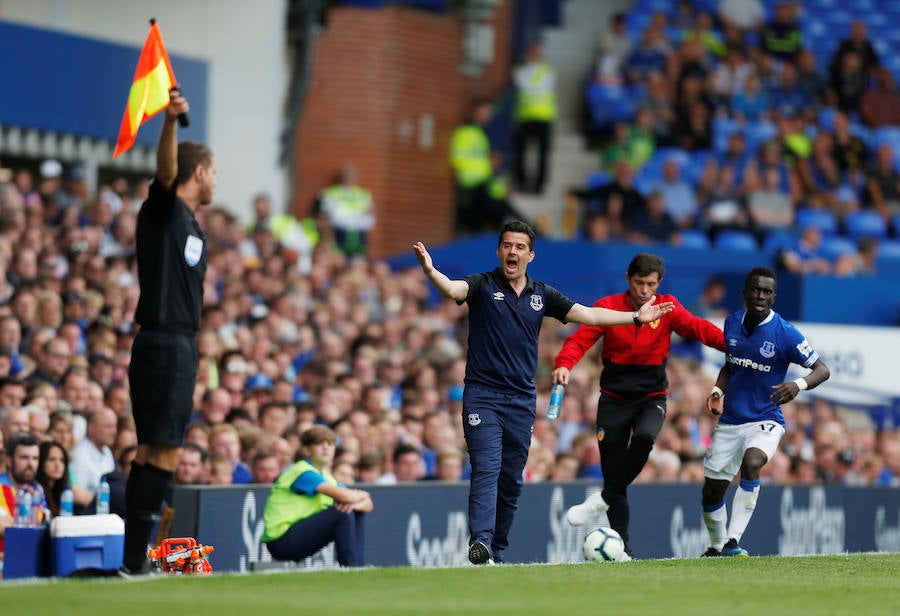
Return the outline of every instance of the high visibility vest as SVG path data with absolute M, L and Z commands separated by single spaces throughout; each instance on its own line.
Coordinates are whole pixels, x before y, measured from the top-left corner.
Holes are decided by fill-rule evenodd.
M 289 214 L 280 214 L 272 216 L 269 222 L 269 228 L 274 238 L 280 243 L 289 248 L 296 249 L 311 249 L 319 242 L 319 232 L 314 219 L 310 218 L 299 220 Z
M 505 179 L 495 176 L 490 179 L 490 180 L 487 186 L 487 191 L 489 196 L 494 199 L 501 200 L 506 199 L 508 192 L 508 186 Z
M 315 495 L 299 494 L 291 490 L 291 486 L 303 473 L 311 471 L 320 474 L 327 483 L 334 485 L 339 483 L 324 469 L 318 469 L 305 459 L 297 462 L 281 474 L 276 480 L 270 492 L 264 511 L 264 534 L 261 541 L 272 541 L 281 537 L 296 523 L 332 506 L 335 500 L 331 497 L 317 491 Z
M 514 80 L 517 90 L 516 113 L 516 120 L 521 122 L 530 121 L 551 122 L 557 117 L 557 107 L 555 91 L 555 71 L 550 65 L 541 62 L 521 66 L 515 71 Z
M 487 181 L 493 175 L 493 169 L 490 157 L 490 143 L 484 131 L 480 126 L 473 124 L 466 124 L 457 128 L 452 134 L 450 148 L 450 162 L 455 174 L 457 183 L 464 188 L 471 188 Z
M 353 231 L 367 231 L 374 225 L 373 204 L 371 192 L 358 186 L 350 186 L 336 185 L 324 189 L 321 194 L 321 208 L 330 218 L 334 226 L 341 229 Z

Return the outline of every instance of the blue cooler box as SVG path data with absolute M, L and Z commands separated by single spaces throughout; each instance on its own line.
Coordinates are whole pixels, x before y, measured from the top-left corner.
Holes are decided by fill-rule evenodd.
M 54 518 L 50 528 L 52 575 L 65 576 L 79 569 L 89 568 L 106 569 L 118 569 L 122 563 L 124 547 L 124 522 L 117 514 L 61 517 Z

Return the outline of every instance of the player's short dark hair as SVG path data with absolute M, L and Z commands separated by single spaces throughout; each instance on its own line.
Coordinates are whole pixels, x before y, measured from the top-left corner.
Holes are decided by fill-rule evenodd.
M 534 230 L 530 225 L 523 221 L 515 219 L 509 219 L 502 226 L 498 238 L 498 247 L 503 241 L 503 235 L 507 232 L 521 233 L 526 234 L 529 238 L 529 249 L 532 250 L 534 249 L 536 235 Z
M 648 253 L 638 253 L 631 261 L 628 267 L 627 276 L 630 277 L 635 275 L 640 276 L 646 276 L 655 272 L 659 274 L 659 278 L 662 279 L 665 273 L 665 268 L 663 259 L 655 255 Z
M 283 402 L 275 400 L 270 400 L 259 406 L 257 421 L 261 420 L 270 410 L 275 409 L 279 409 L 288 410 L 289 405 Z
M 421 458 L 422 456 L 421 451 L 414 446 L 408 443 L 400 443 L 395 449 L 393 453 L 393 459 L 394 463 L 397 463 L 401 456 L 411 453 L 415 454 Z
M 768 267 L 759 266 L 751 269 L 746 276 L 744 287 L 745 290 L 749 288 L 750 280 L 755 277 L 769 278 L 775 281 L 775 287 L 777 290 L 777 277 L 775 271 Z
M 178 172 L 176 178 L 176 184 L 184 184 L 191 176 L 198 165 L 201 165 L 207 168 L 212 164 L 213 158 L 212 151 L 206 146 L 194 141 L 185 141 L 178 144 L 177 164 Z
M 207 450 L 201 446 L 192 442 L 184 443 L 183 450 L 190 451 L 198 453 L 200 457 L 202 463 L 205 463 L 209 457 L 209 454 Z
M 40 443 L 36 437 L 27 432 L 20 432 L 11 436 L 7 441 L 5 447 L 8 456 L 11 460 L 14 456 L 16 449 L 21 446 L 28 447 L 39 447 Z

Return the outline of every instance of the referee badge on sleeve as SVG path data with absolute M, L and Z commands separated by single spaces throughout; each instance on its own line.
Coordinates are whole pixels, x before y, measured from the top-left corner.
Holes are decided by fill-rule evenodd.
M 203 240 L 196 236 L 192 235 L 188 235 L 184 249 L 184 254 L 185 260 L 188 266 L 192 267 L 198 264 L 202 255 L 203 244 Z

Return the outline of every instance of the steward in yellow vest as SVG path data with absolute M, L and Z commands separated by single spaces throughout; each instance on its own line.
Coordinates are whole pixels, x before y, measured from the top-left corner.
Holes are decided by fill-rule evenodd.
M 526 53 L 524 64 L 515 69 L 513 76 L 516 93 L 514 152 L 513 170 L 517 188 L 524 192 L 541 193 L 547 178 L 547 158 L 551 142 L 551 132 L 552 124 L 557 116 L 557 104 L 555 91 L 556 77 L 553 67 L 542 61 L 542 47 L 536 43 L 531 45 Z M 526 169 L 526 154 L 532 144 L 537 147 L 538 155 L 537 169 L 532 172 Z
M 496 174 L 497 153 L 493 152 L 485 128 L 490 120 L 492 111 L 491 105 L 483 100 L 475 103 L 470 121 L 456 128 L 451 136 L 449 160 L 454 173 L 456 200 L 456 232 L 463 234 L 477 233 L 488 230 L 494 231 L 508 218 L 522 218 L 508 202 L 508 191 L 505 181 Z

